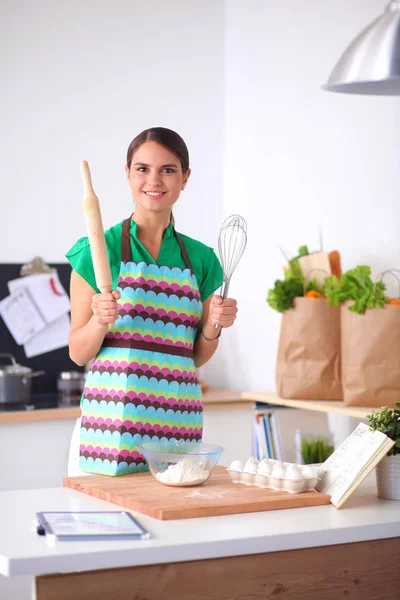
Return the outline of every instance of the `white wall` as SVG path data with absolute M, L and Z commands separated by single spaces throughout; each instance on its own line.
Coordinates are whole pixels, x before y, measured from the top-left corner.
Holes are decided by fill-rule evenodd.
M 231 291 L 240 301 L 239 322 L 233 331 L 224 333 L 218 357 L 205 370 L 208 379 L 222 380 L 234 389 L 274 390 L 274 373 L 280 318 L 265 302 L 267 291 L 282 274 L 283 257 L 278 249 L 278 243 L 294 256 L 300 244 L 308 244 L 310 249 L 319 249 L 318 225 L 322 227 L 324 248 L 341 250 L 344 270 L 360 264 L 372 265 L 374 274 L 387 267 L 400 267 L 400 180 L 399 175 L 400 153 L 400 102 L 398 98 L 379 98 L 331 94 L 320 89 L 340 55 L 359 31 L 381 13 L 386 5 L 386 0 L 338 0 L 331 2 L 316 0 L 269 0 L 231 0 L 226 3 L 225 28 L 225 76 L 224 215 L 239 211 L 247 218 L 249 234 L 248 247 L 232 283 Z
M 88 159 L 107 228 L 130 213 L 131 201 L 124 178 L 125 151 L 132 138 L 147 126 L 162 125 L 177 129 L 188 142 L 194 175 L 177 208 L 178 228 L 215 246 L 221 218 L 237 210 L 249 220 L 249 246 L 230 288 L 240 303 L 239 319 L 234 329 L 224 333 L 218 355 L 202 370 L 209 383 L 238 389 L 273 390 L 279 318 L 264 302 L 267 290 L 281 273 L 282 260 L 277 244 L 294 253 L 300 244 L 318 245 L 318 225 L 322 224 L 325 247 L 341 249 L 345 269 L 362 262 L 373 264 L 375 270 L 398 264 L 400 242 L 397 233 L 400 212 L 398 167 L 400 152 L 397 130 L 400 118 L 399 100 L 392 98 L 367 98 L 331 95 L 319 89 L 348 41 L 383 9 L 386 0 L 337 0 L 333 2 L 286 0 L 227 0 L 157 0 L 94 0 L 59 2 L 48 0 L 2 0 L 0 7 L 0 179 L 1 183 L 0 262 L 24 262 L 39 254 L 47 261 L 63 261 L 66 250 L 85 232 L 81 203 L 80 160 Z M 29 598 L 29 577 L 11 581 L 0 577 L 0 597 Z
M 143 2 L 128 0 L 71 0 L 64 2 L 49 0 L 2 0 L 0 8 L 0 37 L 3 50 L 0 62 L 1 99 L 0 112 L 0 165 L 1 181 L 0 262 L 26 262 L 38 254 L 48 261 L 65 261 L 64 254 L 76 240 L 85 234 L 79 162 L 89 160 L 96 192 L 100 199 L 105 228 L 115 224 L 130 214 L 132 204 L 125 178 L 124 168 L 127 148 L 134 136 L 147 127 L 159 125 L 176 129 L 188 143 L 193 169 L 192 180 L 181 198 L 176 211 L 177 228 L 212 245 L 216 240 L 222 213 L 223 107 L 223 2 L 191 0 L 190 5 L 184 0 L 147 0 Z
M 61 261 L 71 244 L 85 233 L 81 204 L 82 192 L 78 162 L 89 160 L 106 228 L 129 214 L 131 201 L 124 177 L 125 152 L 132 137 L 145 127 L 158 124 L 176 128 L 187 141 L 192 154 L 193 177 L 177 208 L 178 228 L 215 246 L 221 219 L 237 210 L 248 219 L 249 245 L 232 283 L 231 293 L 238 298 L 240 310 L 237 325 L 222 336 L 219 352 L 201 373 L 210 384 L 248 390 L 272 390 L 280 317 L 264 302 L 269 288 L 280 275 L 283 259 L 276 244 L 294 254 L 301 243 L 318 248 L 318 225 L 322 226 L 325 249 L 340 249 L 345 269 L 364 263 L 373 265 L 374 274 L 386 267 L 399 265 L 399 179 L 400 143 L 397 131 L 400 120 L 399 99 L 333 95 L 319 89 L 345 47 L 358 32 L 384 9 L 385 0 L 320 2 L 316 0 L 250 0 L 246 1 L 181 0 L 136 2 L 131 0 L 92 0 L 55 3 L 50 0 L 3 0 L 0 9 L 0 38 L 3 50 L 0 68 L 2 87 L 0 114 L 0 168 L 1 178 L 0 261 L 23 262 L 40 253 L 48 261 Z

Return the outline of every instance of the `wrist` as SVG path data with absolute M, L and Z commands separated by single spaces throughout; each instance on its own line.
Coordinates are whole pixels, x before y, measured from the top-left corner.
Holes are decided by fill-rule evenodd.
M 214 324 L 211 320 L 207 320 L 207 322 L 203 325 L 202 329 L 207 336 L 210 337 L 214 337 L 218 334 L 218 330 L 219 329 L 215 328 Z
M 103 324 L 99 322 L 95 314 L 93 314 L 90 321 L 91 327 L 93 330 L 106 333 L 108 329 L 108 324 Z
M 201 332 L 202 337 L 208 341 L 217 341 L 220 336 L 222 331 L 221 327 L 217 328 L 211 323 L 208 322 L 202 327 Z

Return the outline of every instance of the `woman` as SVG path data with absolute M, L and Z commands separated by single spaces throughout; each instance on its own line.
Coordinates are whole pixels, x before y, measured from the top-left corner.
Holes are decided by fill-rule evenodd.
M 151 128 L 140 133 L 130 144 L 127 155 L 126 175 L 135 203 L 135 211 L 132 216 L 105 232 L 114 290 L 110 293 L 97 293 L 88 239 L 80 239 L 66 255 L 73 268 L 71 279 L 71 329 L 69 339 L 70 358 L 81 366 L 93 359 L 86 381 L 82 401 L 82 417 L 78 421 L 72 437 L 69 464 L 69 476 L 84 472 L 117 475 L 146 470 L 145 460 L 137 449 L 137 444 L 144 440 L 165 438 L 198 442 L 202 437 L 202 396 L 195 369 L 208 362 L 216 350 L 221 329 L 233 325 L 237 311 L 236 300 L 223 299 L 212 293 L 221 286 L 223 277 L 222 268 L 213 250 L 201 243 L 175 231 L 172 210 L 190 176 L 188 149 L 178 133 L 164 128 Z

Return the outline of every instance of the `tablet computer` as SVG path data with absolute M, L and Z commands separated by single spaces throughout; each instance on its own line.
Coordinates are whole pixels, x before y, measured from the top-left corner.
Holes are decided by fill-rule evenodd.
M 49 540 L 62 540 L 119 539 L 148 539 L 152 536 L 143 527 L 129 512 L 121 511 L 89 511 L 67 512 L 36 512 L 36 520 L 39 534 L 39 527 Z

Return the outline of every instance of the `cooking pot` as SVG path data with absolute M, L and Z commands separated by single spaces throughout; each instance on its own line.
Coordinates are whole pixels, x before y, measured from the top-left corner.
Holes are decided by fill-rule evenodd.
M 85 382 L 85 373 L 78 371 L 64 371 L 59 373 L 57 381 L 57 388 L 59 393 L 61 405 L 66 406 L 79 405 L 84 388 Z
M 10 359 L 11 364 L 1 364 L 3 362 L 0 360 L 0 404 L 29 404 L 31 396 L 31 379 L 37 376 L 44 375 L 45 371 L 33 371 L 28 367 L 22 366 L 16 362 L 15 358 L 11 354 L 5 353 L 0 353 L 0 357 L 6 357 Z

